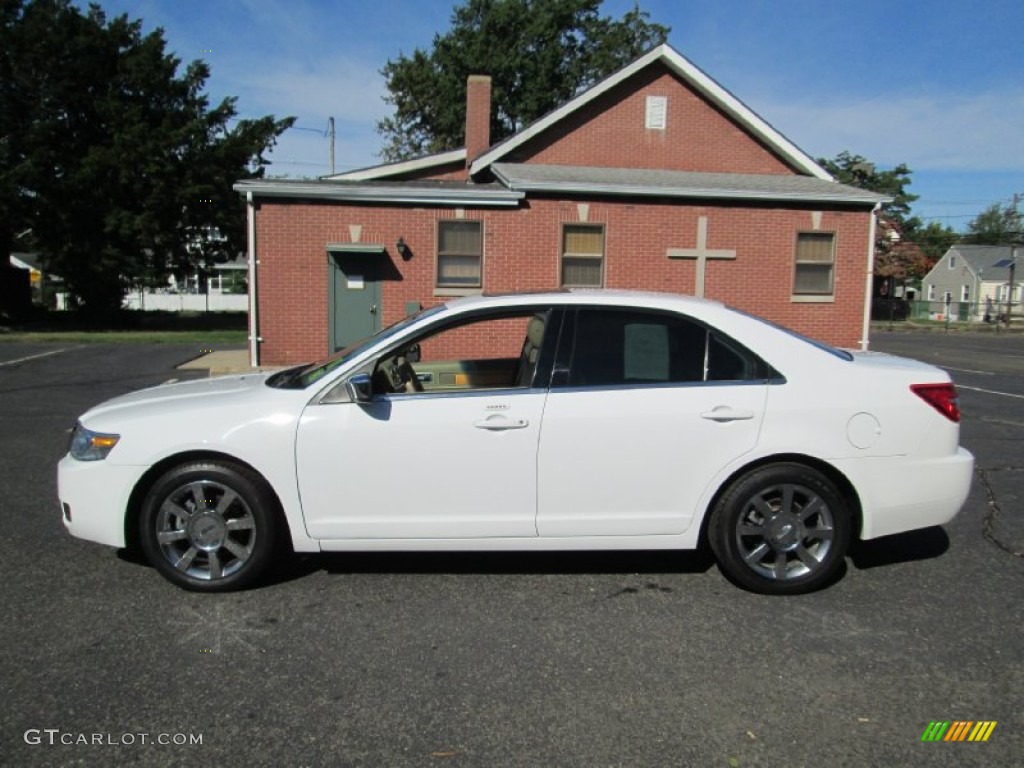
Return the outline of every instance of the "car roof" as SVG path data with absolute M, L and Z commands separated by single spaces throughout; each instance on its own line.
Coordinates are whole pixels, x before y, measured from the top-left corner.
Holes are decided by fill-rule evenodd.
M 560 291 L 483 294 L 453 299 L 445 303 L 450 309 L 460 311 L 500 306 L 534 305 L 540 303 L 559 305 L 632 306 L 669 308 L 681 310 L 724 306 L 721 302 L 682 294 L 620 289 L 565 289 Z

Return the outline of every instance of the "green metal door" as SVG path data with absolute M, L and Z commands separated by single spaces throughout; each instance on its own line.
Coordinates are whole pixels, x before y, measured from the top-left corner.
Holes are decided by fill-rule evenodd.
M 382 255 L 372 251 L 362 252 L 343 252 L 329 253 L 329 338 L 330 352 L 336 351 L 379 330 L 381 313 L 380 300 L 379 261 Z

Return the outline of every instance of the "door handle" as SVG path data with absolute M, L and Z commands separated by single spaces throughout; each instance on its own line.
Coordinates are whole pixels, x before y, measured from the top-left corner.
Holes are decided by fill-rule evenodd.
M 701 418 L 721 423 L 754 419 L 754 411 L 735 409 L 728 406 L 718 406 L 709 411 L 700 414 Z
M 520 429 L 527 427 L 529 423 L 526 419 L 510 419 L 503 415 L 494 414 L 484 419 L 478 420 L 473 423 L 474 428 L 496 431 Z

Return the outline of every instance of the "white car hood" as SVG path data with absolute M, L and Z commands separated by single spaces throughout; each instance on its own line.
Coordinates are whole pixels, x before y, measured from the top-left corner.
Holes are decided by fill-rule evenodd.
M 88 410 L 80 419 L 84 422 L 96 418 L 138 409 L 152 410 L 163 404 L 170 404 L 176 409 L 191 405 L 199 406 L 214 405 L 219 401 L 258 389 L 264 389 L 266 380 L 270 374 L 264 373 L 224 376 L 162 385 L 133 392 L 110 399 Z

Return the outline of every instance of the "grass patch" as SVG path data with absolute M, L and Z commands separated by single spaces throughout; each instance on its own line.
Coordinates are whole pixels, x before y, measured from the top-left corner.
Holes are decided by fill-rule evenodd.
M 36 331 L 20 331 L 0 332 L 0 342 L 85 344 L 94 343 L 121 344 L 152 344 L 156 343 L 181 344 L 197 344 L 208 350 L 227 347 L 244 347 L 247 343 L 247 330 L 192 330 L 170 331 L 141 330 L 89 331 Z
M 182 344 L 197 344 L 207 349 L 214 349 L 218 346 L 244 346 L 248 343 L 247 312 L 174 312 L 125 310 L 92 316 L 72 311 L 47 311 L 37 308 L 29 315 L 19 319 L 6 327 L 0 326 L 0 342 L 87 344 L 92 343 L 133 344 L 173 343 Z

